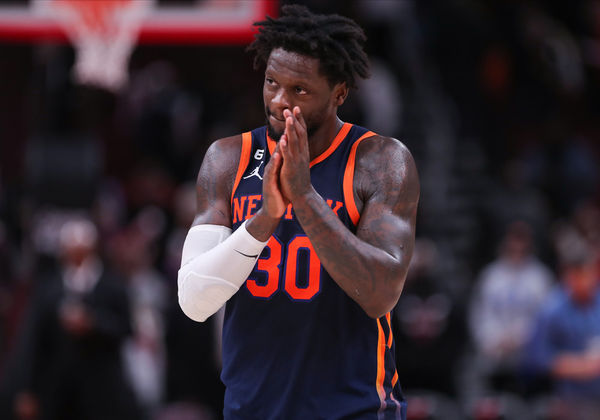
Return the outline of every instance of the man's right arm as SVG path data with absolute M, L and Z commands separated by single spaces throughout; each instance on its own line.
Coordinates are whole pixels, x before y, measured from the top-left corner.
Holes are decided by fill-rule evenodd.
M 230 199 L 240 158 L 242 141 L 240 135 L 217 140 L 209 147 L 205 155 L 197 177 L 196 187 L 197 201 L 197 211 L 192 226 L 204 224 L 220 225 L 231 228 L 231 219 L 230 214 L 231 210 Z
M 196 187 L 197 199 L 197 213 L 183 245 L 181 267 L 178 273 L 178 298 L 181 309 L 191 319 L 202 322 L 217 311 L 239 288 L 255 264 L 255 259 L 245 256 L 260 254 L 264 245 L 249 235 L 243 227 L 232 234 L 230 200 L 240 158 L 242 142 L 241 135 L 215 141 L 208 149 L 198 174 Z
M 237 291 L 246 280 L 284 211 L 287 204 L 276 190 L 277 182 L 277 173 L 281 166 L 281 156 L 275 154 L 265 168 L 262 207 L 253 218 L 245 222 L 233 233 L 231 227 L 231 197 L 239 163 L 242 142 L 241 135 L 216 141 L 208 150 L 200 169 L 197 180 L 197 214 L 185 241 L 182 253 L 182 264 L 178 274 L 178 295 L 180 307 L 187 316 L 194 320 L 202 322 L 221 308 Z

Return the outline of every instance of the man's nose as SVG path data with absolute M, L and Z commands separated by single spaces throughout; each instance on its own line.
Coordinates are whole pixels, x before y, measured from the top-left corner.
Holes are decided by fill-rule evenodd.
M 278 89 L 274 96 L 272 100 L 272 104 L 274 109 L 282 113 L 285 108 L 291 109 L 291 105 L 289 99 L 289 98 L 284 89 Z

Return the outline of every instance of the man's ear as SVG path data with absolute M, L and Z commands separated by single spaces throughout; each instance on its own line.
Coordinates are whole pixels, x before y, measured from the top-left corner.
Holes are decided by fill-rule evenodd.
M 342 105 L 345 101 L 348 95 L 349 91 L 346 82 L 342 82 L 337 84 L 336 84 L 334 88 L 334 94 L 335 102 L 338 107 Z

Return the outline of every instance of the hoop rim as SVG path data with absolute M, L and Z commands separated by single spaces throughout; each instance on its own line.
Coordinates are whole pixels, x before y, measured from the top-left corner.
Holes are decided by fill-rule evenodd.
M 248 8 L 245 13 L 231 14 L 215 14 L 207 16 L 206 11 L 199 7 L 164 6 L 153 9 L 149 16 L 144 19 L 139 30 L 136 44 L 193 44 L 216 45 L 239 45 L 251 42 L 256 31 L 252 25 L 256 21 L 264 19 L 265 15 L 276 16 L 278 8 L 278 0 L 254 0 L 250 2 L 242 2 Z M 49 17 L 33 13 L 30 6 L 0 6 L 0 41 L 23 43 L 56 42 L 63 43 L 70 42 L 67 34 L 57 21 Z

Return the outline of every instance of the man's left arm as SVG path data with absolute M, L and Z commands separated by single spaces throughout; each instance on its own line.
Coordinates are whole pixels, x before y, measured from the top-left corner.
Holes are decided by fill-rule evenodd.
M 306 127 L 299 110 L 286 114 L 288 120 L 282 146 L 284 161 L 280 176 L 283 193 L 291 200 L 296 215 L 324 267 L 338 285 L 365 310 L 370 317 L 377 318 L 393 309 L 402 291 L 414 245 L 416 217 L 419 194 L 419 182 L 415 163 L 408 149 L 397 140 L 379 136 L 363 141 L 358 147 L 354 186 L 354 195 L 361 214 L 355 235 L 343 224 L 311 185 L 308 167 L 308 143 L 306 135 Z

